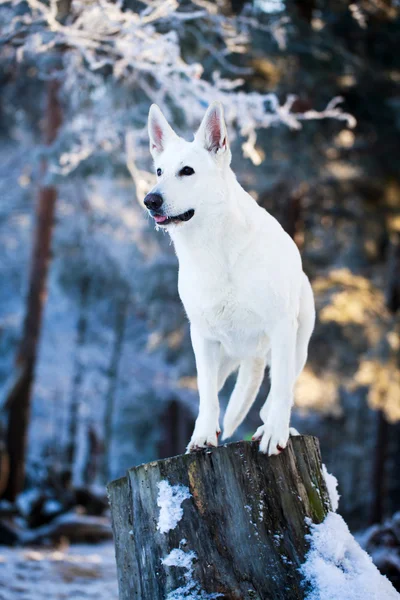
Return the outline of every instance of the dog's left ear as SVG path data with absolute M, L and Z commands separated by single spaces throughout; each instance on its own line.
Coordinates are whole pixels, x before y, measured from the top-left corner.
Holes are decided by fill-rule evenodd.
M 214 102 L 209 107 L 196 134 L 196 140 L 200 141 L 208 151 L 218 155 L 225 153 L 229 148 L 227 133 L 223 112 L 223 108 L 221 102 Z
M 164 151 L 167 144 L 172 140 L 178 137 L 169 124 L 160 109 L 156 104 L 152 104 L 150 108 L 148 120 L 148 130 L 150 142 L 150 151 L 154 159 L 155 158 Z

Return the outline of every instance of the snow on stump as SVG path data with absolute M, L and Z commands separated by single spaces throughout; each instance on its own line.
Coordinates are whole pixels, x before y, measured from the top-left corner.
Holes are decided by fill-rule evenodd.
M 297 436 L 291 438 L 286 450 L 278 456 L 268 457 L 260 453 L 256 442 L 241 442 L 145 464 L 128 470 L 127 476 L 113 482 L 108 486 L 112 515 L 118 573 L 120 600 L 204 600 L 218 598 L 229 600 L 296 600 L 304 598 L 307 593 L 300 570 L 308 550 L 306 536 L 312 523 L 321 523 L 331 508 L 322 468 L 318 440 L 310 436 Z

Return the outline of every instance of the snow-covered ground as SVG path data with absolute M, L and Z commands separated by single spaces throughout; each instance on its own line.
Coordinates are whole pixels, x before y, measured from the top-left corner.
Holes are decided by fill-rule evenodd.
M 0 600 L 114 600 L 118 600 L 116 572 L 113 544 L 111 542 L 94 546 L 86 545 L 74 545 L 65 549 L 49 550 L 29 548 L 11 548 L 0 546 Z

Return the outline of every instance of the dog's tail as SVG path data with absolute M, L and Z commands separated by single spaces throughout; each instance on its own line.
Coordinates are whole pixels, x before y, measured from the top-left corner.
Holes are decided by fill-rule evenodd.
M 253 359 L 244 360 L 240 365 L 237 381 L 226 410 L 223 425 L 223 439 L 229 438 L 243 421 L 255 400 L 263 379 L 266 362 L 261 358 Z
M 303 272 L 303 279 L 301 291 L 298 320 L 298 324 L 296 347 L 296 377 L 298 377 L 304 368 L 307 359 L 308 347 L 309 342 L 315 323 L 315 309 L 314 298 L 312 288 L 307 276 Z

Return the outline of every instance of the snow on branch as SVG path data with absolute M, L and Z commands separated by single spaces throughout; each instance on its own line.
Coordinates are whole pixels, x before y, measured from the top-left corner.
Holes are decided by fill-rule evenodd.
M 112 154 L 115 163 L 126 163 L 127 131 L 129 136 L 130 155 L 140 159 L 140 150 L 147 149 L 147 133 L 145 127 L 149 103 L 156 102 L 170 120 L 183 119 L 185 128 L 196 129 L 206 108 L 214 99 L 223 102 L 228 126 L 244 138 L 243 153 L 257 165 L 262 161 L 256 150 L 257 130 L 279 123 L 293 129 L 300 129 L 304 120 L 333 119 L 343 121 L 350 127 L 356 126 L 355 118 L 341 109 L 341 97 L 333 98 L 323 110 L 294 111 L 296 96 L 290 95 L 282 104 L 275 94 L 245 93 L 242 89 L 243 80 L 225 78 L 217 71 L 207 78 L 200 63 L 186 60 L 181 51 L 182 40 L 189 25 L 201 46 L 202 56 L 207 55 L 228 74 L 236 76 L 248 73 L 248 68 L 235 65 L 232 61 L 233 56 L 247 52 L 252 29 L 257 27 L 269 31 L 280 47 L 284 47 L 287 18 L 271 16 L 270 24 L 262 24 L 247 11 L 238 17 L 221 14 L 213 1 L 197 0 L 183 4 L 175 0 L 156 0 L 148 3 L 140 13 L 122 9 L 122 3 L 109 0 L 74 0 L 67 14 L 61 15 L 57 12 L 60 4 L 54 0 L 48 4 L 41 0 L 0 0 L 5 9 L 0 17 L 0 59 L 10 61 L 10 52 L 18 62 L 34 62 L 41 78 L 58 77 L 62 82 L 67 115 L 61 134 L 53 149 L 58 159 L 52 162 L 48 172 L 66 177 L 91 159 L 104 159 Z M 131 174 L 136 169 L 130 163 Z

